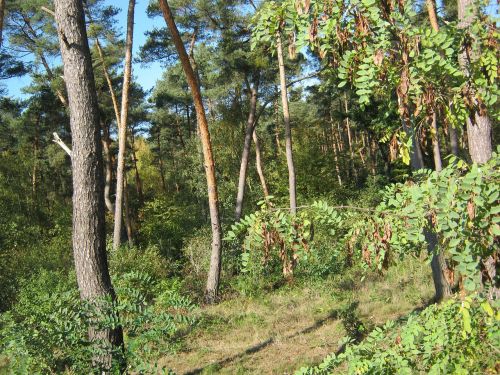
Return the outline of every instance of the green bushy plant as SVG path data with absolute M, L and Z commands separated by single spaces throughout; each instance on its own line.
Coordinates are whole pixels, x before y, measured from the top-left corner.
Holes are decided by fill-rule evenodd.
M 162 353 L 175 350 L 179 344 L 178 331 L 195 323 L 192 313 L 195 306 L 190 299 L 181 294 L 181 283 L 174 279 L 170 280 L 161 279 L 157 270 L 151 274 L 144 270 L 127 269 L 130 257 L 124 257 L 125 265 L 116 259 L 112 262 L 115 268 L 125 272 L 113 275 L 113 281 L 118 299 L 115 304 L 105 300 L 100 303 L 81 303 L 74 274 L 67 275 L 57 271 L 43 271 L 22 283 L 17 301 L 9 312 L 2 314 L 0 318 L 0 349 L 4 358 L 1 362 L 7 372 L 22 373 L 45 373 L 70 371 L 78 373 L 89 373 L 96 347 L 87 340 L 88 324 L 104 329 L 122 325 L 125 336 L 125 358 L 129 371 L 137 371 L 143 373 L 156 373 L 160 370 L 154 361 Z M 118 354 L 112 372 L 119 369 L 120 356 Z M 104 347 L 98 350 L 109 350 Z
M 168 259 L 177 260 L 181 254 L 180 250 L 183 244 L 183 240 L 197 224 L 195 218 L 190 212 L 194 212 L 193 207 L 185 206 L 173 200 L 163 197 L 159 197 L 145 203 L 139 214 L 141 219 L 140 223 L 139 236 L 142 242 L 148 245 L 157 247 L 162 255 Z
M 399 326 L 393 321 L 389 321 L 382 327 L 376 327 L 361 344 L 355 345 L 352 338 L 348 337 L 342 340 L 345 350 L 338 354 L 332 354 L 316 367 L 302 368 L 295 375 L 328 374 L 332 373 L 353 374 L 411 374 L 415 373 L 444 374 L 496 373 L 496 356 L 490 353 L 498 353 L 500 340 L 500 314 L 498 301 L 491 303 L 477 295 L 467 297 L 464 301 L 456 299 L 449 300 L 439 305 L 431 305 L 420 313 L 411 314 L 403 325 Z
M 10 311 L 1 315 L 0 320 L 0 343 L 1 351 L 7 359 L 8 369 L 16 373 L 51 372 L 63 372 L 67 367 L 83 370 L 82 364 L 91 362 L 91 355 L 86 337 L 86 328 L 83 308 L 81 307 L 74 275 L 67 276 L 61 272 L 51 271 L 41 271 L 38 275 L 22 282 L 17 302 Z

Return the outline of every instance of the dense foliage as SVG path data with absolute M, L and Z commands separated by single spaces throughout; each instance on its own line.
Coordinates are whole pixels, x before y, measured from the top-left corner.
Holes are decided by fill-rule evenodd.
M 161 359 L 170 352 L 182 356 L 188 335 L 210 330 L 213 322 L 199 317 L 210 307 L 203 303 L 246 298 L 251 307 L 252 299 L 288 292 L 298 285 L 332 289 L 333 298 L 354 287 L 351 278 L 370 289 L 370 278 L 384 279 L 393 269 L 415 262 L 430 266 L 432 259 L 441 259 L 440 271 L 452 295 L 442 302 L 428 305 L 421 295 L 410 299 L 415 312 L 368 331 L 379 323 L 361 322 L 353 300 L 328 317 L 341 321 L 347 335 L 337 352 L 297 373 L 493 373 L 498 370 L 499 333 L 500 151 L 498 144 L 498 21 L 486 1 L 380 0 L 289 0 L 264 2 L 196 0 L 150 1 L 146 11 L 135 12 L 135 22 L 149 26 L 146 16 L 164 25 L 165 5 L 172 11 L 180 41 L 169 27 L 148 27 L 142 45 L 133 44 L 133 64 L 162 66 L 153 88 L 141 87 L 145 73 L 133 74 L 127 106 L 125 137 L 119 137 L 124 86 L 124 36 L 120 25 L 125 14 L 105 0 L 82 1 L 90 53 L 97 104 L 80 112 L 98 111 L 94 141 L 101 152 L 82 155 L 102 162 L 104 181 L 90 181 L 103 190 L 104 201 L 96 210 L 106 220 L 106 231 L 91 227 L 87 239 L 101 239 L 102 253 L 95 268 L 112 284 L 106 298 L 85 299 L 75 252 L 88 247 L 74 242 L 73 198 L 81 186 L 73 186 L 75 158 L 60 145 L 72 146 L 70 99 L 71 87 L 66 87 L 53 0 L 6 0 L 0 15 L 0 187 L 0 373 L 88 373 L 93 372 L 168 373 L 169 364 Z M 123 186 L 123 231 L 113 238 L 117 186 Z M 106 339 L 90 340 L 90 333 L 118 330 L 123 332 L 123 346 L 112 346 Z M 124 181 L 118 181 L 117 163 L 120 140 L 125 147 Z M 178 57 L 182 46 L 195 79 L 189 80 Z M 292 212 L 289 192 L 296 189 L 297 213 Z M 216 289 L 210 301 L 206 295 L 211 275 Z M 10 91 L 21 82 L 28 82 L 17 98 Z M 205 112 L 209 129 L 201 128 L 201 110 Z M 472 150 L 486 150 L 484 160 L 478 160 Z M 113 359 L 110 368 L 101 368 L 104 357 Z M 254 347 L 214 366 L 253 352 Z M 192 84 L 198 85 L 201 98 L 193 95 Z M 212 183 L 205 172 L 215 165 Z M 213 248 L 221 249 L 221 259 L 215 258 Z M 387 288 L 400 288 L 393 279 Z M 307 296 L 299 304 L 308 307 Z
M 358 346 L 352 343 L 352 338 L 347 337 L 340 343 L 344 346 L 338 354 L 332 354 L 316 367 L 302 368 L 295 373 L 304 375 L 337 373 L 352 374 L 384 374 L 399 373 L 404 374 L 421 373 L 434 374 L 447 373 L 460 374 L 479 373 L 492 374 L 496 372 L 497 360 L 491 353 L 499 350 L 500 315 L 497 301 L 494 307 L 487 301 L 477 296 L 471 296 L 462 301 L 450 300 L 440 305 L 433 305 L 419 313 L 411 314 L 402 325 L 390 320 L 382 327 L 376 327 Z
M 88 369 L 88 364 L 97 353 L 95 347 L 85 338 L 90 322 L 97 322 L 105 328 L 120 325 L 125 328 L 126 342 L 123 352 L 116 355 L 115 372 L 119 369 L 121 360 L 126 360 L 128 371 L 135 372 L 157 373 L 160 369 L 155 363 L 160 353 L 177 350 L 176 337 L 182 329 L 196 323 L 192 313 L 195 306 L 190 299 L 180 293 L 181 285 L 178 280 L 166 280 L 164 270 L 161 264 L 165 262 L 154 249 L 148 249 L 143 253 L 135 249 L 129 249 L 119 256 L 114 253 L 111 259 L 115 273 L 114 283 L 119 302 L 115 305 L 103 300 L 98 309 L 95 304 L 84 303 L 79 298 L 74 274 L 45 270 L 34 276 L 23 281 L 17 301 L 10 310 L 1 316 L 0 343 L 5 368 L 12 373 L 57 373 L 67 371 L 84 374 Z M 103 345 L 99 350 L 106 351 L 111 349 Z

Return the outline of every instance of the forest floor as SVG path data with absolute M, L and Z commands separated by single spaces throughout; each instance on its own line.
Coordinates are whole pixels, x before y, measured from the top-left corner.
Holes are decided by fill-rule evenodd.
M 160 359 L 158 364 L 172 369 L 178 374 L 291 374 L 302 366 L 318 364 L 326 355 L 339 350 L 339 340 L 348 334 L 365 333 L 388 320 L 402 318 L 412 311 L 424 307 L 432 300 L 433 286 L 429 265 L 418 259 L 392 268 L 384 276 L 370 275 L 362 282 L 360 272 L 353 272 L 313 283 L 290 286 L 256 297 L 240 296 L 213 306 L 201 307 L 198 312 L 199 324 L 184 336 L 179 350 Z

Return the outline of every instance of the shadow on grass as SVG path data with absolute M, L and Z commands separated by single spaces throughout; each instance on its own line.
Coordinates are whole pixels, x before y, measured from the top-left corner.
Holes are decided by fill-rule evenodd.
M 205 369 L 212 368 L 221 368 L 235 361 L 244 357 L 244 356 L 254 354 L 264 349 L 274 343 L 276 339 L 275 337 L 271 337 L 266 340 L 254 345 L 239 353 L 221 360 L 217 362 L 209 364 L 203 367 L 197 368 L 184 373 L 186 375 L 193 375 L 202 373 Z M 312 325 L 285 337 L 282 339 L 288 340 L 304 334 L 308 334 L 318 329 L 329 321 L 339 319 L 341 312 L 340 310 L 334 310 L 327 316 L 318 320 Z
M 309 334 L 318 329 L 330 320 L 341 320 L 348 335 L 354 338 L 357 343 L 361 342 L 369 333 L 369 332 L 379 326 L 374 326 L 369 330 L 365 330 L 363 325 L 357 314 L 357 308 L 359 303 L 357 301 L 349 303 L 349 305 L 341 309 L 332 310 L 326 317 L 318 320 L 312 325 L 285 337 L 281 339 L 289 340 L 301 335 Z M 231 363 L 248 355 L 254 354 L 266 348 L 274 343 L 277 338 L 271 337 L 266 340 L 254 345 L 239 353 L 216 362 L 185 372 L 184 375 L 194 375 L 202 373 L 205 370 L 211 368 L 222 368 Z M 420 312 L 430 305 L 434 303 L 434 299 L 432 299 L 417 307 L 407 314 L 398 317 L 395 321 L 400 324 L 407 320 L 410 315 Z M 337 349 L 336 354 L 340 354 L 347 348 L 345 343 Z

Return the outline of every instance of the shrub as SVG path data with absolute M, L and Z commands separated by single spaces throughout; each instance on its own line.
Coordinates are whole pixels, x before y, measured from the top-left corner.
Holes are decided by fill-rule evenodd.
M 152 276 L 145 271 L 131 270 L 123 273 L 114 275 L 113 280 L 118 299 L 116 305 L 103 301 L 96 310 L 96 304 L 84 303 L 80 301 L 74 274 L 67 275 L 56 271 L 42 271 L 35 276 L 23 282 L 17 302 L 9 312 L 0 316 L 0 349 L 3 354 L 6 370 L 15 373 L 48 373 L 70 371 L 77 373 L 88 373 L 96 348 L 86 339 L 90 320 L 100 328 L 109 328 L 119 325 L 123 326 L 125 337 L 125 360 L 130 371 L 158 373 L 159 369 L 153 361 L 162 353 L 175 350 L 178 346 L 178 337 L 179 330 L 195 323 L 191 313 L 194 307 L 191 301 L 180 294 L 180 283 L 174 280 L 170 282 L 157 279 L 158 275 Z M 115 367 L 117 371 L 121 358 L 117 355 Z M 126 268 L 124 264 L 118 264 L 118 268 Z
M 347 346 L 342 353 L 329 355 L 318 367 L 302 368 L 295 375 L 304 375 L 338 373 L 359 374 L 400 374 L 423 373 L 441 374 L 496 373 L 495 369 L 497 356 L 491 355 L 492 351 L 498 354 L 500 339 L 500 314 L 498 301 L 492 304 L 475 294 L 462 301 L 457 299 L 449 300 L 439 305 L 432 305 L 420 313 L 411 314 L 400 328 L 392 321 L 387 322 L 384 327 L 373 330 L 361 344 L 354 345 L 351 338 L 344 339 L 342 343 Z

